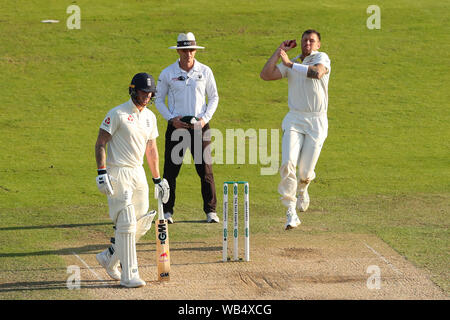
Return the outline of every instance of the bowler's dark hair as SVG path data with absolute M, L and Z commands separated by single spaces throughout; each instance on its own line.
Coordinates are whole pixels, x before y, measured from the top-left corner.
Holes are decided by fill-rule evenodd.
M 312 33 L 315 33 L 318 37 L 319 41 L 321 41 L 321 36 L 319 32 L 313 29 L 309 29 L 305 31 L 304 32 L 302 35 L 302 39 L 305 34 L 308 35 Z

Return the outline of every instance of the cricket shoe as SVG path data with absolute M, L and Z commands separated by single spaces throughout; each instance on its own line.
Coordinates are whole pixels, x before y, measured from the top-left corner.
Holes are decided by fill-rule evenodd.
M 298 208 L 300 212 L 304 212 L 308 209 L 310 202 L 309 194 L 308 193 L 307 189 L 302 192 L 300 192 L 298 197 L 297 200 L 297 208 Z
M 164 214 L 164 218 L 167 220 L 169 224 L 173 224 L 174 222 L 172 216 L 173 215 L 169 212 L 165 213 Z
M 135 288 L 142 287 L 146 285 L 146 282 L 138 277 L 136 277 L 127 281 L 123 280 L 120 283 L 121 285 L 129 288 Z
M 107 273 L 112 279 L 117 280 L 121 280 L 121 272 L 119 271 L 119 267 L 120 263 L 117 258 L 115 262 L 113 264 L 111 260 L 115 258 L 110 252 L 110 248 L 108 248 L 95 256 L 100 265 L 104 267 L 105 268 Z
M 220 222 L 219 218 L 215 212 L 211 212 L 207 214 L 207 222 L 210 223 L 218 223 Z
M 295 210 L 295 208 L 290 208 L 292 207 L 288 208 L 286 215 L 287 219 L 286 221 L 285 230 L 287 230 L 295 228 L 299 225 L 301 224 L 301 222 Z

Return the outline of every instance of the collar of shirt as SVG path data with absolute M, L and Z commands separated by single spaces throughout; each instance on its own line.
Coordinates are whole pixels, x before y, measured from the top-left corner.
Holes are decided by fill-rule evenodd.
M 145 108 L 145 106 L 140 112 L 139 110 L 131 98 L 130 98 L 128 102 L 130 109 L 131 113 L 135 113 L 139 115 Z
M 310 60 L 314 57 L 313 56 L 319 53 L 319 51 L 312 51 L 311 54 L 306 57 L 305 57 L 303 61 Z
M 180 67 L 180 59 L 178 59 L 176 65 L 177 68 L 180 73 L 187 73 L 188 75 L 193 73 L 194 72 L 199 72 L 201 71 L 200 68 L 199 64 L 198 64 L 196 59 L 194 59 L 194 65 L 189 71 L 189 72 L 185 70 Z

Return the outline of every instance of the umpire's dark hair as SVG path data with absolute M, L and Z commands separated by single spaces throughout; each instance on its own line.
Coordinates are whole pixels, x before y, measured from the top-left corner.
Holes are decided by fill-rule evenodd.
M 302 39 L 304 35 L 306 34 L 310 35 L 308 34 L 315 33 L 318 37 L 319 41 L 321 41 L 321 36 L 319 32 L 313 29 L 309 29 L 305 31 L 304 31 L 302 35 Z

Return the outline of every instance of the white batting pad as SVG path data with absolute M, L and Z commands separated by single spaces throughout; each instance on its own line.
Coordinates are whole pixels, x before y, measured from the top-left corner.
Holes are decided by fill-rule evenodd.
M 136 250 L 136 219 L 133 205 L 129 205 L 119 213 L 116 224 L 116 230 L 115 245 L 118 256 L 122 264 L 122 276 L 121 281 L 128 282 L 135 278 L 139 278 Z
M 117 247 L 115 244 L 111 244 L 112 247 L 114 251 L 109 260 L 106 268 L 108 273 L 108 274 L 114 272 L 119 269 L 118 268 L 120 263 L 120 260 L 117 251 Z M 109 250 L 109 249 L 110 248 L 106 249 Z
M 156 210 L 152 210 L 137 220 L 136 231 L 136 242 L 138 242 L 140 238 L 146 234 L 151 228 L 153 220 L 156 214 Z

